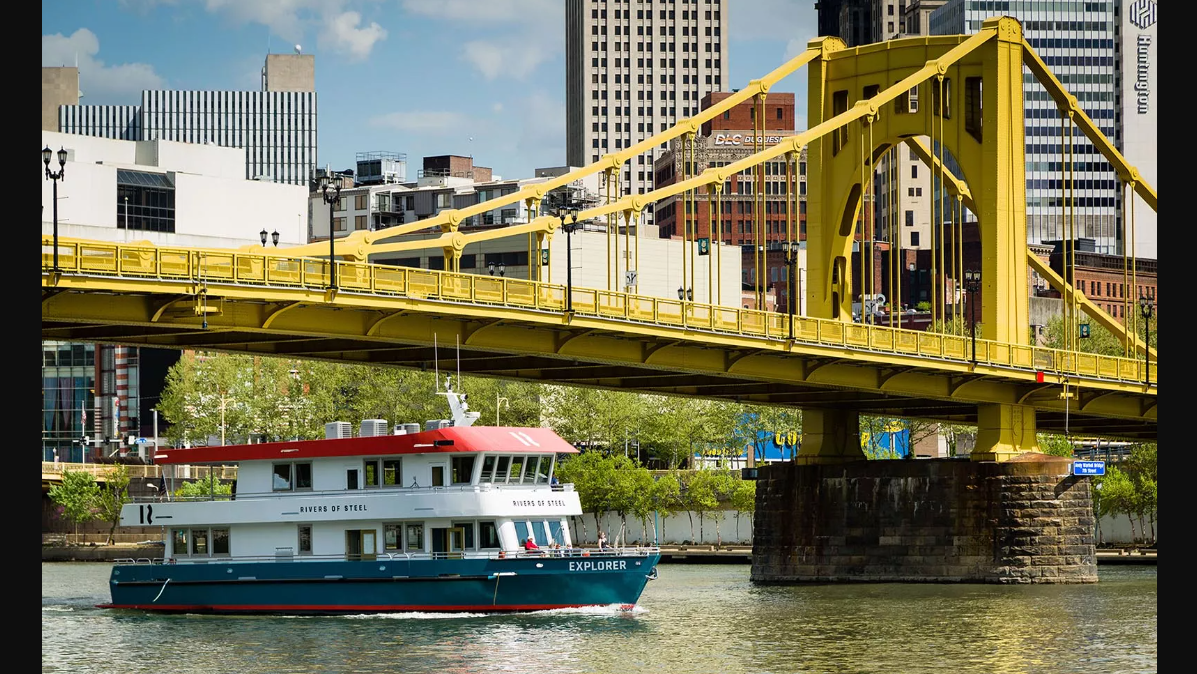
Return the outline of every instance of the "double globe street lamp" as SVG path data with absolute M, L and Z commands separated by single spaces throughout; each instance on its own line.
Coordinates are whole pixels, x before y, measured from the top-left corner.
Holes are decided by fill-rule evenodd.
M 1144 378 L 1145 384 L 1150 384 L 1150 320 L 1154 311 L 1154 299 L 1141 294 L 1139 300 L 1141 315 L 1144 319 L 1145 339 L 1144 343 L 1145 363 Z
M 277 247 L 279 242 L 279 234 L 276 229 L 269 235 L 271 239 L 274 246 Z M 260 232 L 260 239 L 264 247 L 266 246 L 268 235 L 267 231 L 263 228 Z
M 57 153 L 57 157 L 60 168 L 57 172 L 50 170 L 50 163 L 54 155 L 52 150 L 47 146 L 42 151 L 42 157 L 45 168 L 46 179 L 53 180 L 53 271 L 56 275 L 60 272 L 59 263 L 57 200 L 57 182 L 64 179 L 65 165 L 68 154 L 63 147 Z
M 329 229 L 330 256 L 329 260 L 330 278 L 329 290 L 335 290 L 336 286 L 335 245 L 334 216 L 334 208 L 339 199 L 341 188 L 340 182 L 332 183 L 329 174 L 321 175 L 319 182 L 324 202 L 329 205 Z
M 970 319 L 972 338 L 972 362 L 975 367 L 977 363 L 976 352 L 975 310 L 976 300 L 976 292 L 980 289 L 981 283 L 981 272 L 969 269 L 964 272 L 964 279 L 966 291 L 970 294 L 969 300 L 970 310 Z
M 572 248 L 571 235 L 579 227 L 578 218 L 578 209 L 575 207 L 562 207 L 557 209 L 557 215 L 560 220 L 562 229 L 565 233 L 567 237 L 567 292 L 565 300 L 565 311 L 572 313 Z M 570 223 L 565 221 L 570 218 Z

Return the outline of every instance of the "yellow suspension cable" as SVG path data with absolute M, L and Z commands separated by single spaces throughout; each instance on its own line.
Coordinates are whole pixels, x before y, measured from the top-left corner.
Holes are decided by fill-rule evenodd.
M 858 247 L 859 269 L 859 288 L 852 288 L 853 293 L 859 289 L 860 297 L 860 320 L 863 325 L 865 318 L 865 294 L 866 290 L 865 277 L 865 243 L 866 235 L 864 214 L 865 210 L 865 193 L 866 187 L 865 168 L 864 131 L 865 120 L 862 116 L 860 120 L 860 177 L 860 183 L 857 228 L 860 235 L 860 242 Z
M 764 182 L 764 164 L 758 161 L 756 165 L 757 171 L 753 194 L 753 219 L 757 242 L 754 253 L 756 257 L 757 277 L 758 308 L 763 311 L 767 308 L 765 292 L 765 274 L 767 270 L 767 263 L 765 257 L 765 245 L 766 237 L 763 228 L 763 201 L 762 194 Z M 754 153 L 758 153 L 764 150 L 763 136 L 765 132 L 764 107 L 764 94 L 756 96 L 753 145 Z
M 1062 276 L 1065 284 L 1063 302 L 1063 346 L 1065 350 L 1072 350 L 1071 329 L 1071 308 L 1068 292 L 1068 283 L 1069 249 L 1068 245 L 1069 233 L 1069 225 L 1067 217 L 1066 178 L 1067 152 L 1065 147 L 1066 139 L 1065 129 L 1066 117 L 1061 115 L 1061 169 L 1060 173 L 1061 205 L 1061 232 L 1063 243 L 1061 252 L 1063 260 Z
M 897 298 L 899 310 L 901 310 L 902 296 L 902 277 L 905 272 L 905 262 L 901 248 L 902 232 L 901 211 L 899 205 L 901 201 L 901 175 L 903 166 L 900 161 L 901 151 L 896 152 L 898 158 L 894 173 L 894 211 L 895 234 L 897 253 Z M 898 318 L 898 328 L 902 327 L 903 312 Z
M 964 306 L 965 296 L 962 289 L 961 284 L 964 277 L 963 260 L 963 212 L 962 195 L 956 194 L 957 212 L 957 245 L 958 249 L 957 256 L 957 266 L 955 282 L 955 292 L 959 292 L 961 300 L 958 304 L 958 314 L 962 327 L 964 324 Z
M 607 213 L 606 244 L 606 254 L 607 270 L 606 274 L 607 290 L 611 290 L 611 214 Z M 606 202 L 608 206 L 611 201 L 612 177 L 612 169 L 609 168 L 605 170 L 606 186 Z
M 876 236 L 876 217 L 875 208 L 876 204 L 874 150 L 872 128 L 875 117 L 868 115 L 868 133 L 869 141 L 866 151 L 866 157 L 869 163 L 867 192 L 869 196 L 868 205 L 866 231 L 870 238 L 868 249 L 868 290 L 870 297 L 876 297 L 876 284 L 874 251 Z M 871 326 L 874 319 L 874 312 L 870 311 L 869 325 Z
M 1079 334 L 1079 303 L 1076 273 L 1076 239 L 1078 234 L 1075 216 L 1074 132 L 1073 114 L 1070 110 L 1068 117 L 1068 154 L 1069 158 L 1068 179 L 1068 197 L 1067 201 L 1069 212 L 1069 244 L 1071 252 L 1069 257 L 1071 261 L 1069 285 L 1071 289 L 1070 298 L 1072 323 L 1070 327 L 1070 331 L 1073 337 L 1074 351 L 1080 351 Z
M 714 184 L 714 197 L 715 209 L 718 215 L 718 222 L 717 226 L 719 246 L 716 250 L 719 258 L 716 262 L 716 273 L 717 277 L 716 290 L 718 299 L 717 304 L 722 305 L 721 264 L 722 233 L 723 231 L 722 210 L 720 198 L 723 185 L 722 180 Z
M 1138 312 L 1135 303 L 1133 292 L 1137 285 L 1137 252 L 1135 210 L 1134 202 L 1135 196 L 1132 190 L 1131 199 L 1131 235 L 1130 286 L 1125 289 L 1124 295 L 1128 311 L 1123 315 L 1129 315 L 1129 320 L 1124 318 L 1124 327 L 1129 323 L 1131 327 L 1131 334 L 1137 335 Z M 1145 342 L 1145 351 L 1150 346 Z M 1137 349 L 1134 355 L 1137 355 Z
M 786 239 L 783 258 L 786 262 L 786 272 L 787 296 L 796 313 L 799 299 L 796 295 L 798 270 L 794 271 L 794 277 L 790 279 L 789 272 L 791 267 L 790 256 L 798 256 L 793 245 L 795 241 L 793 219 L 793 212 L 791 208 L 791 195 L 797 192 L 794 183 L 795 169 L 794 162 L 796 161 L 794 152 L 787 152 L 786 157 L 786 186 L 785 197 Z M 786 320 L 792 324 L 795 316 L 789 315 Z M 785 310 L 789 314 L 789 305 Z
M 690 204 L 687 208 L 687 216 L 692 231 L 691 235 L 696 247 L 699 236 L 698 225 L 697 192 L 696 188 L 688 189 Z M 695 278 L 697 263 L 697 249 L 691 249 L 690 288 L 697 299 L 697 292 Z M 696 176 L 698 172 L 695 160 L 695 147 L 696 141 L 694 133 L 687 133 L 690 140 L 690 160 L 689 173 Z
M 1123 288 L 1129 284 L 1128 252 L 1131 246 L 1127 236 L 1130 221 L 1126 217 L 1126 210 L 1127 200 L 1123 199 L 1123 239 L 1124 243 L 1122 247 L 1124 279 Z M 1127 328 L 1126 307 L 1125 293 L 1122 293 L 1121 312 L 1123 319 L 1124 331 L 1124 356 L 1131 357 L 1132 353 L 1132 343 L 1131 334 Z M 1129 191 L 1130 207 L 1133 215 L 1134 185 L 1132 181 L 1124 184 L 1130 187 Z
M 708 267 L 707 271 L 708 281 L 708 290 L 707 303 L 712 305 L 715 304 L 714 295 L 714 271 L 713 267 L 715 252 L 711 248 L 717 245 L 714 235 L 714 223 L 712 209 L 713 205 L 711 197 L 711 187 L 708 183 L 707 187 L 708 223 Z

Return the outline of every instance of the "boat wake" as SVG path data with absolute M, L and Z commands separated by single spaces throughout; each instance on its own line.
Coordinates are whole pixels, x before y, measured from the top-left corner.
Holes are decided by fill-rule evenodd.
M 617 604 L 609 605 L 565 608 L 520 612 L 418 612 L 350 614 L 331 617 L 360 620 L 379 619 L 404 620 L 419 620 L 434 619 L 445 620 L 479 618 L 490 618 L 517 615 L 557 616 L 562 615 L 638 615 L 648 611 L 642 607 Z

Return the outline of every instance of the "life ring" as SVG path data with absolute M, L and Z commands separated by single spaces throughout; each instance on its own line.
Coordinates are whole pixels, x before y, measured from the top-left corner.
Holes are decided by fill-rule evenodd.
M 588 550 L 584 550 L 582 553 L 582 557 L 589 557 L 590 555 L 589 551 Z
M 505 551 L 501 550 L 498 554 L 498 559 L 505 559 L 506 555 Z

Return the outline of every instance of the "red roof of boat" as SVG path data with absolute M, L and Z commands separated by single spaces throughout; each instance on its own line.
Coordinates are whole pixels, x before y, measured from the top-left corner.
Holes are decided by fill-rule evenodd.
M 576 449 L 549 428 L 511 427 L 449 427 L 412 434 L 262 443 L 256 444 L 164 449 L 154 455 L 155 464 L 183 464 L 232 463 L 251 460 L 296 459 L 355 456 L 378 456 L 402 454 L 483 452 L 552 454 L 557 453 L 579 453 Z

